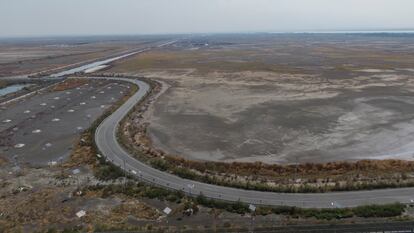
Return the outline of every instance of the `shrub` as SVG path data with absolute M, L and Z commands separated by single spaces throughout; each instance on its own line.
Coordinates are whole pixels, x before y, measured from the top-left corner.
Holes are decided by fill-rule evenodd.
M 159 159 L 153 159 L 150 161 L 150 165 L 153 167 L 162 171 L 165 171 L 170 169 L 170 167 L 169 162 L 168 164 L 165 160 Z
M 188 169 L 180 167 L 173 169 L 173 174 L 174 174 L 182 178 L 188 179 L 192 179 L 193 180 L 199 177 L 198 176 L 195 172 L 193 172 Z
M 405 205 L 398 203 L 393 203 L 395 204 L 377 205 L 371 205 L 356 207 L 354 208 L 354 212 L 356 216 L 361 217 L 393 217 L 401 215 L 404 211 L 405 209 Z
M 224 209 L 230 212 L 235 213 L 242 214 L 250 212 L 248 205 L 243 203 L 239 201 L 233 203 L 229 202 L 220 201 L 216 200 L 208 199 L 203 195 L 201 193 L 196 199 L 196 203 L 207 207 L 212 208 Z
M 103 163 L 105 164 L 101 164 L 94 172 L 94 176 L 100 180 L 106 181 L 111 180 L 117 179 L 124 176 L 126 174 L 120 168 L 108 163 Z
M 327 220 L 349 218 L 354 216 L 363 217 L 394 217 L 399 216 L 403 213 L 405 209 L 405 205 L 398 203 L 393 204 L 379 205 L 373 205 L 361 206 L 353 208 L 346 208 L 324 209 L 304 209 L 296 207 L 289 207 L 285 206 L 277 207 L 260 207 L 256 209 L 256 214 L 263 215 L 271 214 L 284 215 L 296 217 L 309 218 L 315 218 L 321 220 Z

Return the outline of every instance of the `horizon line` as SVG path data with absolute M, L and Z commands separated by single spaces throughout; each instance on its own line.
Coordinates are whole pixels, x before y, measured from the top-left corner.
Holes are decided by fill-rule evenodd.
M 132 34 L 123 34 L 119 33 L 109 34 L 60 34 L 38 35 L 19 35 L 1 36 L 0 34 L 0 39 L 40 39 L 63 38 L 102 37 L 119 37 L 150 36 L 167 36 L 190 35 L 207 35 L 240 34 L 379 34 L 383 33 L 398 34 L 410 34 L 414 33 L 414 29 L 363 29 L 359 30 L 337 29 L 321 29 L 317 30 L 296 30 L 274 31 L 251 31 L 229 32 L 195 32 L 179 33 L 181 32 L 173 33 L 156 33 L 140 34 L 136 33 Z

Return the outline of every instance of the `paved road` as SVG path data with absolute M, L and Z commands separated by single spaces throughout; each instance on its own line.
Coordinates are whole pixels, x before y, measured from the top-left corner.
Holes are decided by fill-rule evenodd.
M 180 178 L 153 168 L 135 159 L 120 146 L 116 139 L 116 133 L 119 123 L 126 114 L 143 98 L 149 90 L 149 85 L 142 81 L 123 78 L 97 78 L 102 79 L 131 82 L 139 86 L 139 91 L 135 94 L 123 105 L 110 116 L 104 120 L 97 129 L 95 137 L 96 143 L 102 154 L 118 166 L 131 172 L 131 174 L 145 181 L 164 187 L 176 190 L 181 190 L 190 195 L 197 195 L 201 193 L 210 198 L 231 201 L 241 201 L 246 203 L 278 206 L 283 205 L 290 206 L 309 207 L 326 208 L 349 207 L 366 204 L 378 204 L 398 202 L 405 203 L 410 203 L 414 198 L 414 188 L 388 189 L 368 191 L 338 192 L 318 194 L 299 194 L 277 193 L 244 190 L 202 183 Z M 101 65 L 101 63 L 92 65 L 84 66 L 75 70 L 78 71 Z M 53 75 L 55 77 L 59 77 L 73 72 L 73 70 L 69 70 L 71 71 Z M 104 60 L 104 64 L 123 58 L 118 56 L 117 59 L 112 59 Z M 157 46 L 160 47 L 174 43 L 174 41 Z
M 141 162 L 134 158 L 120 146 L 116 138 L 117 127 L 124 116 L 144 97 L 150 88 L 148 84 L 142 81 L 123 78 L 107 78 L 111 80 L 126 81 L 134 83 L 139 86 L 139 91 L 135 94 L 123 105 L 110 116 L 103 121 L 96 131 L 95 138 L 98 147 L 102 154 L 116 165 L 131 172 L 131 174 L 142 180 L 164 187 L 176 190 L 181 190 L 190 195 L 197 195 L 201 193 L 207 197 L 229 201 L 241 201 L 247 203 L 279 206 L 280 205 L 306 207 L 326 208 L 349 207 L 366 204 L 380 204 L 397 202 L 406 203 L 410 203 L 414 196 L 414 188 L 388 189 L 365 191 L 341 192 L 310 194 L 294 194 L 251 191 L 219 186 L 202 183 L 180 178 L 171 174 L 155 169 Z

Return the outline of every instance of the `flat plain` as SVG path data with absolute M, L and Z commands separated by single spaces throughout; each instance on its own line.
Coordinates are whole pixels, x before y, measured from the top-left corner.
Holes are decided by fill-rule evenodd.
M 41 72 L 54 73 L 61 69 L 67 69 L 73 66 L 78 66 L 86 62 L 90 62 L 95 60 L 100 59 L 130 50 L 135 50 L 149 46 L 165 39 L 164 37 L 153 37 L 149 36 L 135 37 L 130 36 L 120 37 L 94 37 L 66 37 L 46 38 L 16 39 L 18 38 L 4 39 L 0 40 L 0 77 L 19 76 L 21 75 L 34 74 Z
M 182 41 L 169 48 L 154 50 L 115 64 L 109 72 L 137 74 L 163 81 L 167 87 L 149 111 L 146 119 L 149 123 L 147 135 L 155 147 L 172 154 L 195 160 L 231 162 L 235 161 L 285 164 L 310 162 L 315 163 L 335 161 L 353 161 L 363 159 L 400 159 L 413 160 L 414 148 L 413 106 L 414 102 L 414 36 L 402 34 L 256 34 L 252 35 L 219 35 L 190 38 Z

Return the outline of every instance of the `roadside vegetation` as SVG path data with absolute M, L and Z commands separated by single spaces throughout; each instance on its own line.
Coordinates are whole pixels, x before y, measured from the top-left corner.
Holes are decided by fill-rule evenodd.
M 133 85 L 128 94 L 114 104 L 102 114 L 99 118 L 95 120 L 89 128 L 83 132 L 75 149 L 71 156 L 71 159 L 62 166 L 67 167 L 73 167 L 78 166 L 82 164 L 86 164 L 90 165 L 94 173 L 94 176 L 100 180 L 104 181 L 113 180 L 126 175 L 120 168 L 113 165 L 100 155 L 94 139 L 95 132 L 100 123 L 110 115 L 117 109 L 138 90 L 138 86 Z M 78 84 L 77 79 L 72 83 L 70 80 L 69 83 L 64 85 L 63 87 L 70 86 L 72 88 Z
M 283 206 L 277 207 L 259 206 L 253 213 L 247 204 L 240 202 L 229 202 L 210 199 L 201 194 L 196 197 L 188 197 L 183 192 L 157 187 L 141 182 L 133 180 L 131 176 L 126 174 L 118 167 L 108 162 L 102 157 L 94 157 L 94 176 L 103 181 L 114 181 L 126 176 L 128 181 L 121 183 L 115 183 L 104 185 L 87 186 L 83 190 L 84 193 L 94 193 L 100 197 L 105 198 L 117 194 L 122 194 L 134 198 L 144 198 L 155 199 L 177 203 L 185 203 L 186 205 L 195 206 L 200 205 L 208 208 L 225 210 L 232 213 L 261 215 L 263 216 L 271 214 L 282 215 L 297 218 L 314 218 L 320 220 L 327 220 L 357 217 L 369 218 L 374 217 L 380 218 L 401 216 L 404 213 L 406 206 L 402 204 L 398 203 L 382 205 L 373 205 L 361 206 L 353 208 L 341 208 L 323 209 L 291 207 Z M 199 179 L 204 182 L 213 183 L 218 180 L 211 180 L 188 169 L 181 167 L 170 168 L 171 165 L 163 159 L 153 159 L 149 163 L 156 168 L 162 170 L 167 171 L 172 169 L 173 173 L 184 178 Z M 117 107 L 114 107 L 97 120 L 85 133 L 80 145 L 89 146 L 92 150 L 91 155 L 96 155 L 98 151 L 94 143 L 93 136 L 96 129 L 100 122 L 113 112 Z M 120 101 L 116 106 L 124 101 Z M 131 93 L 136 92 L 132 89 Z
M 259 162 L 251 163 L 237 162 L 227 163 L 223 162 L 201 161 L 189 160 L 182 157 L 168 154 L 152 147 L 151 141 L 147 138 L 147 128 L 148 124 L 142 121 L 144 113 L 155 100 L 155 96 L 161 89 L 160 84 L 152 80 L 145 80 L 151 85 L 152 89 L 147 98 L 136 106 L 121 123 L 120 129 L 117 136 L 119 141 L 130 153 L 135 155 L 140 160 L 147 163 L 157 169 L 169 172 L 183 178 L 196 180 L 207 183 L 251 190 L 292 193 L 315 193 L 339 191 L 366 190 L 388 188 L 414 187 L 414 162 L 397 160 L 363 160 L 355 162 L 342 162 L 293 164 L 289 165 L 267 164 Z
M 88 80 L 82 79 L 66 79 L 66 80 L 60 83 L 53 87 L 52 91 L 62 91 L 79 87 L 83 85 L 88 83 Z
M 261 215 L 263 216 L 271 214 L 282 215 L 297 218 L 314 218 L 320 220 L 325 220 L 342 219 L 355 217 L 368 218 L 378 218 L 395 217 L 400 216 L 404 213 L 406 206 L 399 203 L 380 205 L 368 205 L 351 208 L 328 208 L 324 209 L 292 207 L 284 206 L 276 207 L 260 206 L 254 211 L 250 210 L 248 205 L 239 201 L 235 202 L 229 202 L 210 199 L 202 195 L 195 197 L 186 197 L 183 192 L 169 190 L 149 185 L 141 182 L 130 181 L 124 184 L 117 184 L 88 186 L 83 190 L 88 196 L 91 191 L 102 198 L 117 194 L 123 194 L 135 198 L 146 198 L 155 199 L 177 203 L 193 203 L 190 205 L 200 205 L 208 208 L 225 210 L 232 213 Z
M 224 210 L 233 213 L 242 214 L 261 215 L 263 216 L 273 214 L 285 216 L 290 218 L 311 219 L 324 220 L 343 219 L 356 217 L 367 218 L 373 217 L 380 218 L 401 216 L 405 210 L 405 205 L 399 204 L 362 206 L 356 208 L 334 209 L 306 209 L 294 207 L 275 207 L 259 206 L 254 213 L 249 209 L 248 205 L 240 202 L 228 202 L 209 199 L 201 195 L 194 197 L 186 197 L 183 192 L 175 191 L 149 185 L 145 183 L 133 180 L 132 177 L 127 177 L 127 181 L 121 182 L 120 178 L 124 177 L 125 173 L 119 168 L 108 162 L 103 157 L 95 156 L 99 153 L 94 142 L 94 133 L 100 122 L 113 112 L 124 101 L 120 101 L 110 110 L 103 115 L 87 130 L 83 134 L 79 143 L 79 147 L 76 149 L 71 161 L 67 165 L 76 162 L 75 164 L 86 163 L 93 166 L 94 176 L 103 181 L 108 181 L 104 184 L 84 187 L 81 191 L 86 196 L 94 196 L 105 198 L 120 194 L 133 199 L 146 198 L 166 201 L 183 205 L 186 210 L 190 208 L 197 212 L 198 206 L 202 206 L 213 209 Z M 166 170 L 173 169 L 174 174 L 188 178 L 196 179 L 201 178 L 200 173 L 181 167 L 172 168 L 170 163 L 161 158 L 149 160 L 149 163 L 161 170 Z M 77 232 L 78 228 L 67 229 L 67 232 Z M 83 152 L 89 155 L 84 157 L 76 152 Z M 131 93 L 136 92 L 132 89 Z M 96 229 L 100 229 L 97 225 Z M 104 227 L 101 229 L 108 229 Z

